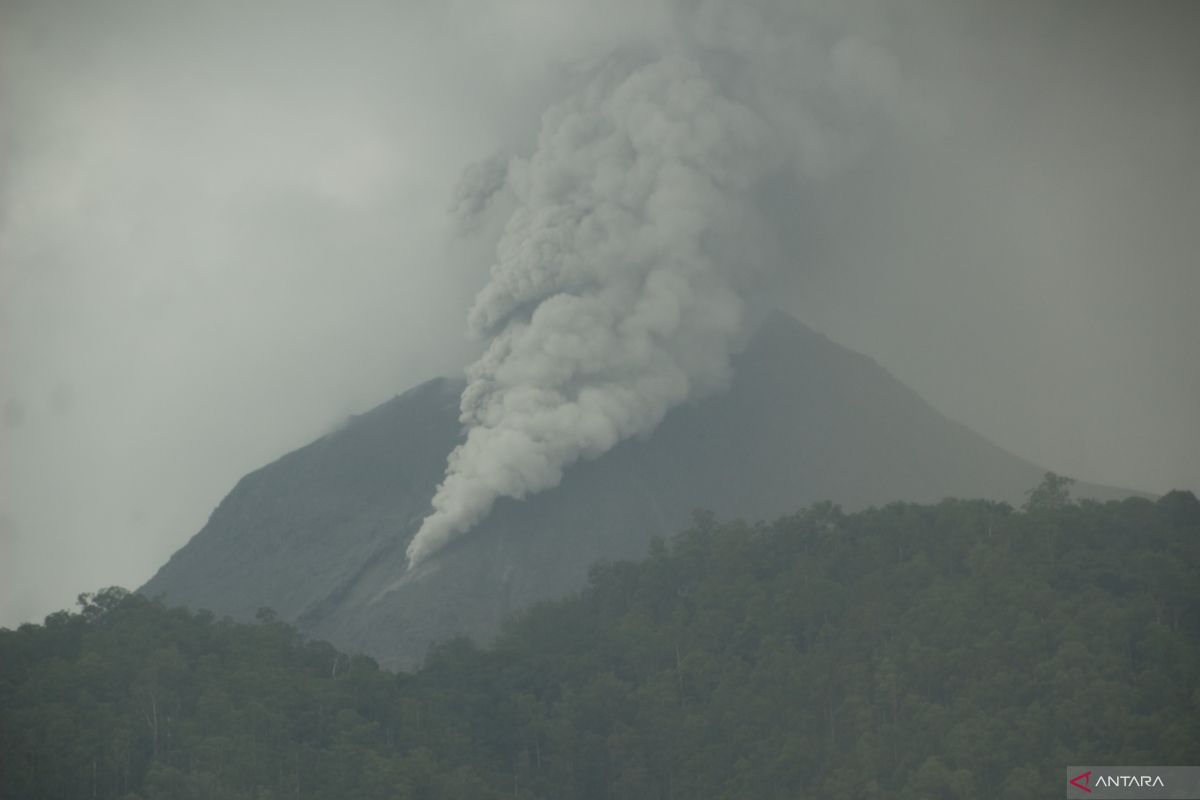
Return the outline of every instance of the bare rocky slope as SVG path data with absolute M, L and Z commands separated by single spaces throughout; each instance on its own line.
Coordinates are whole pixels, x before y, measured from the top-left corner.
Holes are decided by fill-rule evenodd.
M 737 360 L 730 390 L 671 412 L 650 438 L 623 443 L 599 459 L 573 466 L 559 487 L 523 501 L 502 500 L 484 523 L 408 575 L 404 549 L 424 517 L 460 431 L 456 413 L 462 381 L 436 378 L 350 420 L 340 429 L 242 478 L 196 535 L 140 590 L 168 601 L 248 620 L 266 606 L 311 636 L 372 655 L 389 667 L 413 667 L 430 643 L 462 633 L 486 642 L 512 614 L 539 601 L 581 589 L 589 566 L 597 560 L 641 557 L 652 537 L 667 537 L 686 527 L 695 509 L 711 510 L 720 518 L 771 519 L 816 501 L 831 500 L 850 510 L 895 501 L 936 501 L 946 497 L 986 497 L 1019 503 L 1044 470 L 1001 449 L 959 424 L 948 420 L 869 358 L 843 348 L 784 314 L 771 315 Z M 1082 485 L 1074 493 L 1103 499 L 1131 493 Z

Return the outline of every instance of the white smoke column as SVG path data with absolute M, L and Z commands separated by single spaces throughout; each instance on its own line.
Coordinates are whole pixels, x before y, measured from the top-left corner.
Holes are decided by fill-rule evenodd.
M 433 510 L 407 548 L 412 567 L 482 520 L 500 497 L 520 498 L 559 484 L 565 468 L 578 460 L 598 457 L 623 439 L 652 431 L 670 409 L 727 381 L 731 354 L 742 332 L 743 306 L 735 287 L 736 276 L 752 265 L 716 262 L 706 251 L 705 240 L 737 222 L 751 187 L 769 165 L 775 148 L 767 125 L 755 113 L 723 96 L 692 60 L 668 56 L 636 70 L 620 81 L 604 77 L 546 113 L 535 153 L 529 161 L 513 160 L 509 181 L 518 203 L 497 248 L 498 259 L 468 318 L 472 333 L 492 339 L 483 357 L 470 367 L 460 409 L 467 439 L 450 454 L 446 475 L 433 500 Z

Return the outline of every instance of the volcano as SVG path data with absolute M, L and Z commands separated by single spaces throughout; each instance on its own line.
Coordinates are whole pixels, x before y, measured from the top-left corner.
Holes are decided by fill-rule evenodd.
M 784 313 L 768 317 L 734 363 L 734 377 L 727 391 L 673 410 L 649 437 L 625 441 L 599 458 L 571 466 L 560 486 L 520 501 L 502 498 L 485 521 L 410 572 L 404 550 L 426 516 L 450 452 L 462 437 L 457 411 L 462 380 L 432 379 L 349 421 L 341 428 L 243 477 L 213 512 L 208 522 L 140 591 L 168 602 L 247 620 L 266 607 L 307 634 L 348 650 L 366 652 L 393 669 L 417 666 L 431 643 L 463 634 L 485 643 L 514 614 L 536 602 L 582 589 L 594 561 L 642 557 L 654 537 L 669 537 L 687 526 L 697 510 L 748 521 L 771 519 L 818 501 L 832 501 L 850 510 L 897 501 L 932 502 L 948 497 L 982 497 L 1019 504 L 1045 471 L 944 417 L 870 358 L 841 347 Z M 1075 494 L 1104 500 L 1131 493 L 1083 484 Z

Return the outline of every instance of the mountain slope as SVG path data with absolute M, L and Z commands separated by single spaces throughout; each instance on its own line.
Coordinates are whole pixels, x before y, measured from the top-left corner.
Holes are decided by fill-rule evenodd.
M 246 619 L 265 606 L 313 636 L 374 655 L 390 666 L 412 666 L 432 642 L 460 633 L 487 640 L 516 609 L 579 589 L 596 560 L 641 556 L 652 537 L 671 535 L 700 507 L 726 518 L 769 519 L 826 498 L 852 509 L 899 500 L 926 502 L 949 496 L 1021 501 L 1025 490 L 1039 483 L 1043 470 L 992 445 L 963 426 L 945 419 L 871 360 L 841 347 L 783 314 L 771 316 L 735 363 L 734 383 L 727 392 L 675 410 L 648 439 L 623 443 L 595 461 L 575 465 L 558 488 L 520 502 L 503 499 L 476 530 L 446 548 L 413 574 L 406 574 L 405 548 L 427 511 L 448 454 L 458 440 L 457 404 L 461 381 L 433 380 L 351 420 L 345 427 L 243 478 L 213 513 L 207 525 L 141 589 L 169 601 Z M 1082 494 L 1113 495 L 1092 486 Z

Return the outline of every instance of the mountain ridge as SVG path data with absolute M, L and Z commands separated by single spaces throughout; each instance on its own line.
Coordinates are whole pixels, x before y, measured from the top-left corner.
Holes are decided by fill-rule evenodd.
M 642 556 L 652 538 L 672 536 L 701 507 L 721 518 L 774 519 L 815 501 L 830 500 L 852 510 L 895 501 L 927 502 L 948 497 L 984 497 L 1018 503 L 1045 471 L 993 445 L 963 425 L 949 420 L 868 357 L 842 347 L 785 314 L 767 316 L 736 362 L 729 390 L 676 408 L 649 437 L 624 441 L 598 459 L 575 464 L 557 487 L 522 501 L 502 498 L 485 521 L 409 574 L 404 549 L 427 513 L 449 452 L 461 438 L 457 401 L 464 382 L 444 377 L 425 382 L 348 421 L 346 425 L 243 477 L 202 528 L 140 591 L 245 620 L 266 606 L 308 634 L 374 656 L 389 666 L 414 666 L 430 643 L 463 633 L 486 642 L 510 615 L 536 602 L 581 589 L 591 563 Z M 1083 485 L 1078 493 L 1103 499 L 1123 495 L 1120 491 Z

